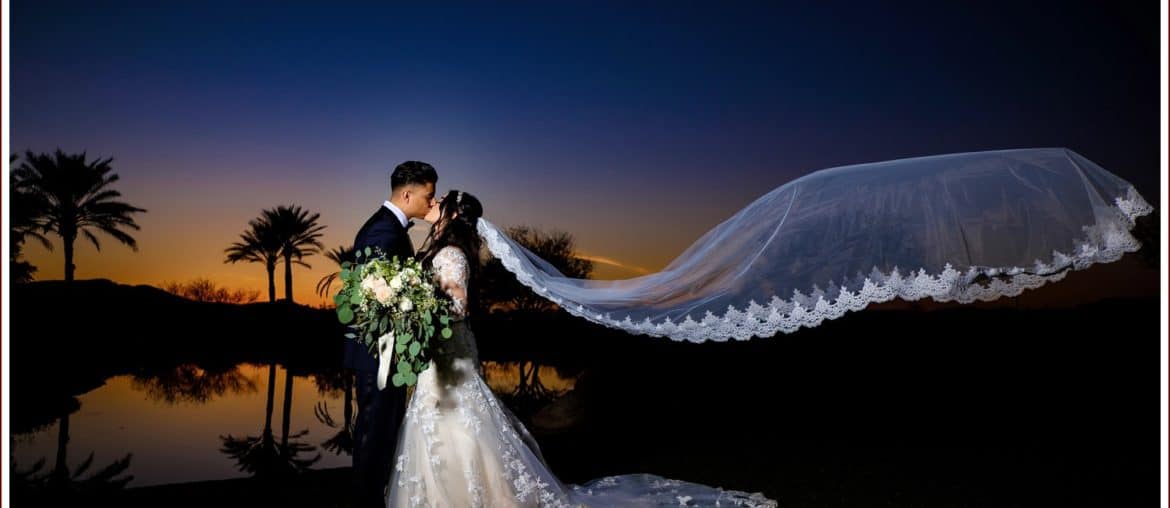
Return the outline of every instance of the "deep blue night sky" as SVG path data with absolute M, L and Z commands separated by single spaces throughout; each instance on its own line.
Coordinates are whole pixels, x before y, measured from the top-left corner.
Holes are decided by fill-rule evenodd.
M 78 276 L 147 283 L 209 275 L 234 285 L 262 285 L 263 270 L 222 265 L 222 251 L 260 209 L 292 201 L 321 213 L 330 247 L 351 241 L 353 232 L 386 196 L 389 170 L 404 159 L 428 160 L 440 170 L 439 189 L 469 189 L 485 202 L 488 218 L 503 226 L 523 223 L 573 232 L 585 253 L 648 269 L 660 268 L 713 225 L 772 188 L 805 173 L 831 166 L 958 151 L 1047 146 L 1069 147 L 1134 183 L 1150 202 L 1158 201 L 1158 3 L 1097 4 L 974 2 L 939 7 L 932 2 L 866 5 L 636 3 L 631 5 L 543 4 L 437 8 L 256 5 L 250 6 L 99 6 L 23 0 L 11 3 L 12 149 L 84 151 L 114 158 L 126 199 L 151 211 L 141 219 L 140 253 L 111 245 L 100 258 L 81 246 Z M 28 247 L 42 279 L 60 277 L 57 257 Z M 322 259 L 298 291 L 302 295 L 328 267 Z

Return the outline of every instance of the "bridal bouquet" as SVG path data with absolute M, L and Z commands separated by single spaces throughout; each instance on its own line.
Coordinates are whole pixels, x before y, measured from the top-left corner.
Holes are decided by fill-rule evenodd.
M 417 375 L 428 366 L 431 341 L 437 333 L 443 340 L 451 337 L 448 302 L 437 297 L 430 273 L 422 268 L 419 262 L 411 258 L 402 261 L 396 257 L 388 259 L 379 251 L 373 251 L 368 247 L 355 253 L 358 263 L 342 263 L 340 275 L 342 288 L 334 298 L 340 323 L 349 324 L 354 331 L 345 335 L 349 338 L 360 341 L 379 359 L 379 386 L 383 387 L 392 365 L 395 371 L 391 378 L 393 386 L 414 385 L 417 381 Z

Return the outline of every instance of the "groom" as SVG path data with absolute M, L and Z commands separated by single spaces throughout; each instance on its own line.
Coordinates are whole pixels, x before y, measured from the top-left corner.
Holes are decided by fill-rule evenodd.
M 386 496 L 383 490 L 388 481 L 398 433 L 405 409 L 405 389 L 388 385 L 383 391 L 377 388 L 378 362 L 365 345 L 347 338 L 344 359 L 345 367 L 355 370 L 357 400 L 359 410 L 354 428 L 353 471 L 355 506 L 366 508 L 380 508 L 385 505 Z M 437 173 L 431 165 L 416 161 L 407 161 L 397 166 L 391 176 L 391 196 L 360 228 L 354 242 L 355 251 L 364 251 L 365 247 L 379 248 L 388 256 L 397 256 L 401 259 L 415 255 L 407 230 L 412 224 L 409 220 L 425 217 L 436 203 L 434 199 Z

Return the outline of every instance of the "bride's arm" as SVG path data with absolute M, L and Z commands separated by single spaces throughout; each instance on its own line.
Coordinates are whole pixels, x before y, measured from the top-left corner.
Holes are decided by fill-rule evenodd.
M 467 289 L 468 269 L 466 257 L 459 248 L 451 247 L 445 247 L 435 255 L 432 265 L 436 272 L 441 289 L 451 298 L 453 303 L 451 309 L 453 315 L 458 318 L 467 317 Z

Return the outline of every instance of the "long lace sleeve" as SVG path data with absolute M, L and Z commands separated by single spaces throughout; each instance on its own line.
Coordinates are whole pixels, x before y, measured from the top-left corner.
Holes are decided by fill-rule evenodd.
M 467 305 L 467 282 L 469 271 L 466 257 L 462 251 L 455 247 L 448 246 L 439 251 L 433 259 L 432 265 L 435 275 L 435 279 L 439 286 L 453 301 L 451 310 L 454 317 L 461 318 L 466 317 L 468 312 Z

